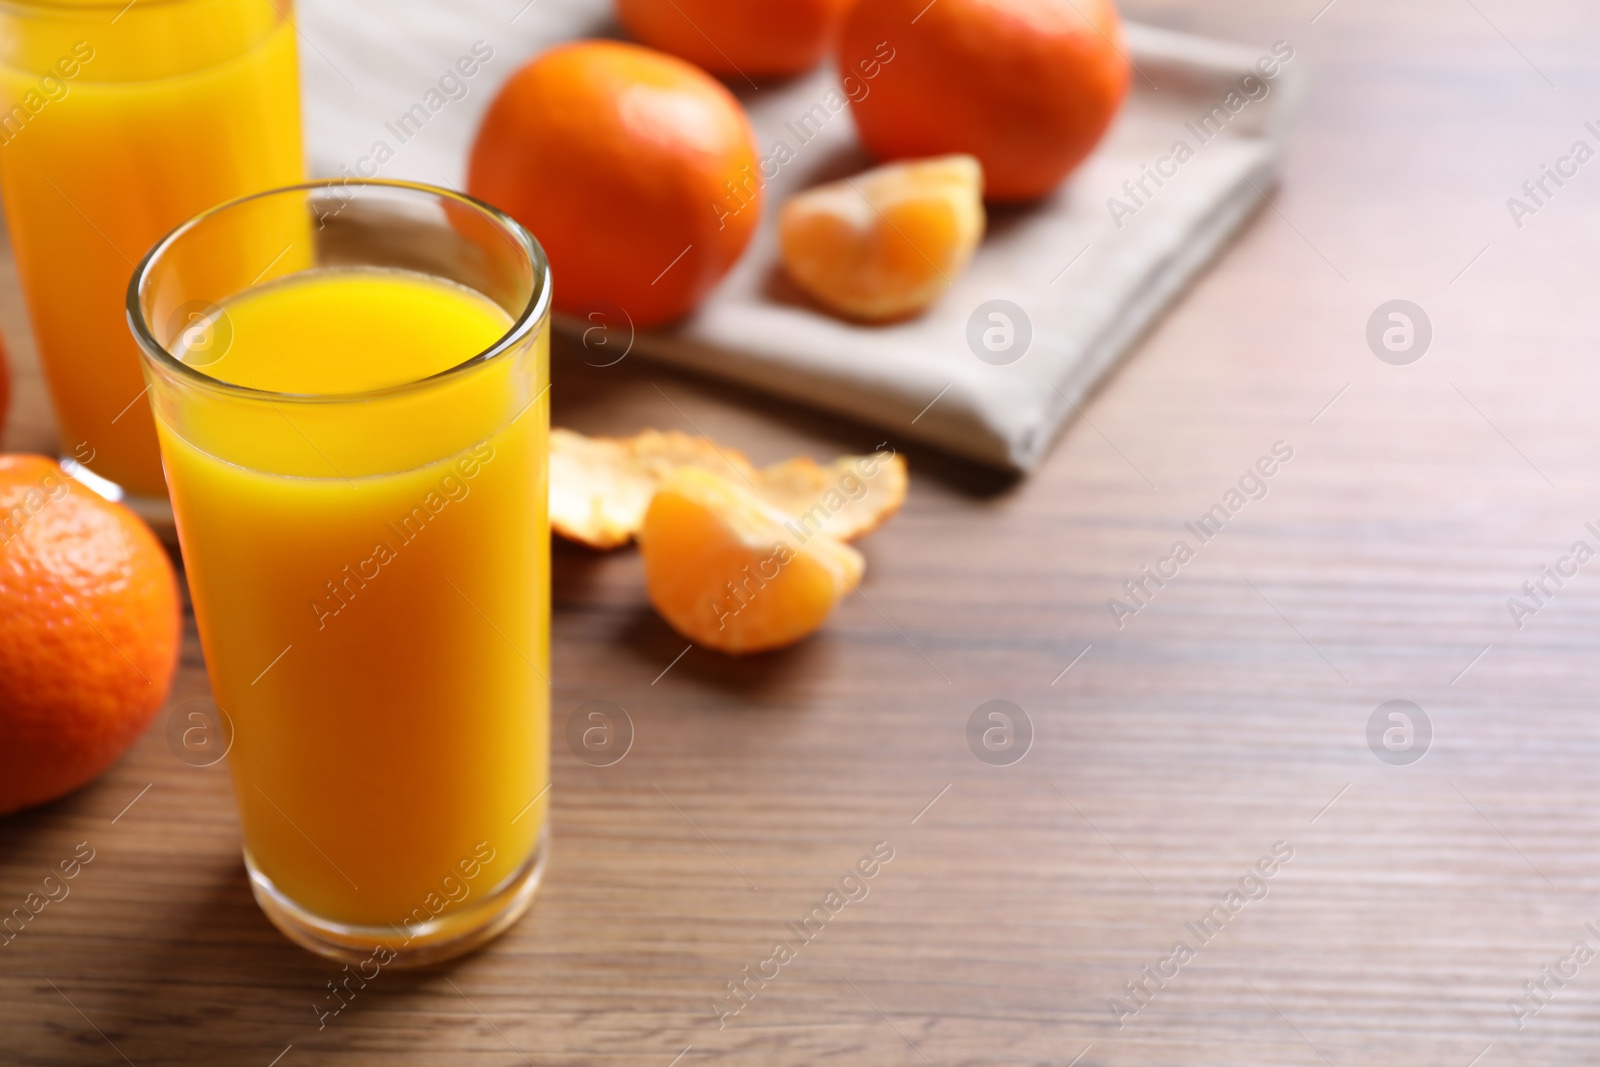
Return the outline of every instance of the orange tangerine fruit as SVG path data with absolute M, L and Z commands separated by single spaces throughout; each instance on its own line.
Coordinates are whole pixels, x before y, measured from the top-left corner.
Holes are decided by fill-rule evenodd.
M 1025 201 L 1049 193 L 1089 154 L 1111 123 L 1128 87 L 1129 64 L 1122 51 L 1120 21 L 1111 0 L 894 0 L 859 0 L 843 20 L 837 54 L 841 71 L 881 58 L 877 51 L 885 41 L 894 49 L 867 94 L 852 98 L 850 106 L 864 144 L 882 160 L 895 160 L 961 152 L 975 155 L 982 164 L 990 200 Z
M 800 287 L 826 307 L 856 319 L 875 321 L 899 318 L 922 310 L 937 299 L 970 259 L 984 231 L 983 174 L 976 158 L 959 155 L 882 166 L 851 178 L 814 187 L 786 201 L 780 215 L 780 233 L 783 261 L 790 276 Z
M 718 474 L 687 467 L 670 475 L 654 495 L 639 535 L 650 601 L 679 634 L 702 646 L 734 654 L 758 652 L 790 645 L 820 628 L 836 602 L 861 579 L 865 562 L 858 551 L 822 533 L 809 534 L 785 513 L 760 498 L 752 490 Z
M 177 662 L 181 632 L 180 602 L 174 569 L 156 537 L 132 513 L 67 478 L 56 464 L 39 456 L 0 455 L 0 739 L 0 815 L 51 800 L 85 784 L 108 768 L 142 731 L 166 699 Z
M 742 107 L 722 84 L 684 60 L 633 44 L 592 39 L 553 48 L 513 74 L 489 108 L 470 154 L 467 191 L 501 208 L 533 231 L 553 266 L 555 310 L 574 315 L 607 305 L 620 308 L 635 327 L 647 327 L 676 319 L 693 309 L 744 253 L 761 212 L 755 137 Z
M 681 57 L 717 75 L 746 77 L 787 76 L 805 72 L 817 64 L 836 37 L 838 25 L 851 0 L 617 0 L 618 16 L 631 35 L 646 44 Z

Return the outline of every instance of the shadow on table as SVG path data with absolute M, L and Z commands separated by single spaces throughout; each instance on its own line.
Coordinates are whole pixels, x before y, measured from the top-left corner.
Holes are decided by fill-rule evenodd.
M 0 977 L 11 991 L 0 1001 L 0 1063 L 10 1064 L 24 1041 L 30 1063 L 53 1065 L 129 1062 L 235 1067 L 240 1064 L 265 1067 L 292 1044 L 296 1055 L 371 1046 L 389 1013 L 419 990 L 432 990 L 471 956 L 413 971 L 382 970 L 352 996 L 336 1016 L 320 1016 L 334 1001 L 328 984 L 345 978 L 343 966 L 300 949 L 272 926 L 255 902 L 236 841 L 219 841 L 207 855 L 168 848 L 148 836 L 115 843 L 104 828 L 104 795 L 91 787 L 27 811 L 0 818 L 0 856 L 8 869 L 6 907 L 16 906 L 72 848 L 62 842 L 89 838 L 100 854 L 82 865 L 67 895 L 49 904 L 0 950 Z
M 617 635 L 617 643 L 641 662 L 662 671 L 657 680 L 675 674 L 686 675 L 702 685 L 742 701 L 758 701 L 767 696 L 792 691 L 800 678 L 820 672 L 820 660 L 827 655 L 817 640 L 805 640 L 786 648 L 754 654 L 730 655 L 696 645 L 675 632 L 648 604 L 639 604 Z M 753 705 L 739 703 L 741 711 Z
M 557 332 L 552 342 L 552 423 L 591 433 L 629 435 L 651 427 L 643 418 L 628 418 L 629 411 L 648 411 L 657 428 L 685 428 L 680 412 L 657 413 L 664 399 L 652 383 L 660 380 L 684 383 L 706 398 L 759 413 L 762 417 L 801 436 L 825 438 L 836 443 L 839 451 L 857 454 L 871 453 L 885 440 L 906 457 L 915 475 L 933 478 L 954 491 L 979 499 L 1002 495 L 1017 486 L 1021 476 L 950 455 L 931 446 L 899 438 L 895 434 L 795 401 L 776 398 L 721 380 L 638 358 L 626 358 L 610 367 L 591 367 L 580 358 L 581 347 Z M 723 445 L 745 449 L 747 442 L 721 441 Z M 830 461 L 833 455 L 817 455 L 819 461 Z
M 116 984 L 96 998 L 111 1025 L 100 1025 L 135 1064 L 153 1061 L 225 1067 L 243 1063 L 266 1065 L 291 1045 L 299 1052 L 327 1052 L 373 1042 L 376 1023 L 363 1014 L 388 1012 L 420 989 L 434 986 L 472 955 L 417 970 L 384 969 L 364 983 L 333 961 L 319 958 L 296 946 L 270 924 L 253 899 L 243 863 L 236 857 L 213 868 L 214 878 L 166 928 L 135 939 L 139 951 L 108 965 L 96 960 L 80 972 L 117 974 Z M 349 990 L 342 998 L 331 992 L 334 982 Z
M 7 815 L 0 815 L 0 858 L 10 863 L 19 858 L 33 855 L 40 851 L 33 846 L 39 840 L 62 837 L 59 827 L 85 815 L 89 810 L 87 803 L 88 790 L 80 789 L 55 800 Z M 41 870 L 41 875 L 50 868 L 47 860 Z

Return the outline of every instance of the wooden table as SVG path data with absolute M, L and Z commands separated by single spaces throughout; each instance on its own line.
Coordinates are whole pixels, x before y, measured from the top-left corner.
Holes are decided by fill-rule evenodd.
M 1245 41 L 1289 40 L 1314 76 L 1282 193 L 1101 393 L 1034 479 L 1015 485 L 915 448 L 905 513 L 866 542 L 867 582 L 810 642 L 745 661 L 690 650 L 647 608 L 637 555 L 556 548 L 554 861 L 532 914 L 487 952 L 422 973 L 385 973 L 321 1031 L 314 1010 L 337 969 L 294 948 L 268 925 L 247 891 L 225 769 L 187 767 L 167 748 L 163 719 L 103 778 L 70 798 L 0 822 L 0 909 L 9 909 L 82 840 L 96 859 L 0 956 L 0 1063 L 65 1065 L 160 1064 L 746 1065 L 1416 1065 L 1591 1064 L 1600 1058 L 1600 961 L 1563 963 L 1579 939 L 1600 951 L 1600 719 L 1594 708 L 1600 562 L 1581 570 L 1517 629 L 1506 602 L 1599 520 L 1600 331 L 1589 274 L 1600 217 L 1600 162 L 1587 164 L 1517 228 L 1505 200 L 1591 131 L 1600 10 L 1574 1 L 1424 0 L 1240 1 L 1223 10 L 1191 0 L 1140 0 L 1134 17 Z M 692 425 L 761 459 L 868 449 L 882 435 L 634 361 L 597 371 L 557 353 L 556 419 L 589 432 Z M 1106 606 L 1280 440 L 1294 453 L 1252 500 L 1120 629 Z M 53 443 L 9 264 L 0 311 L 19 377 L 7 447 L 45 450 Z M 562 743 L 567 715 L 590 698 L 622 704 L 637 728 L 632 752 L 607 769 L 584 765 Z M 1380 362 L 1363 336 L 1375 307 L 1400 297 L 1424 307 L 1434 329 L 1430 351 L 1407 367 Z M 991 766 L 968 748 L 968 719 L 994 698 L 1025 708 L 1035 737 L 1021 761 Z M 1401 698 L 1425 709 L 1432 747 L 1410 766 L 1381 762 L 1367 740 L 1375 708 Z M 894 858 L 809 944 L 789 930 L 879 841 Z M 781 939 L 796 957 L 720 1027 L 712 1005 Z M 172 705 L 207 692 L 192 627 Z M 1507 1002 L 1539 980 L 1550 990 L 1519 1021 Z M 1293 858 L 1246 880 L 1275 845 Z

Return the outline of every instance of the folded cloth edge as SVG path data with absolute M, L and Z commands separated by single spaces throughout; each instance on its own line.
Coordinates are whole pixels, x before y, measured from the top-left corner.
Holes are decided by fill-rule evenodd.
M 638 354 L 794 401 L 808 408 L 834 412 L 875 426 L 893 426 L 894 433 L 1002 470 L 1025 474 L 1037 468 L 1077 414 L 1081 403 L 1223 250 L 1278 183 L 1288 117 L 1305 88 L 1300 72 L 1286 67 L 1280 71 L 1277 98 L 1264 116 L 1262 133 L 1252 139 L 1260 149 L 1195 227 L 1153 256 L 1123 313 L 1088 344 L 1082 355 L 1054 379 L 1035 383 L 1053 393 L 1037 418 L 1009 426 L 986 416 L 982 395 L 958 395 L 913 412 L 905 396 L 840 382 L 786 362 L 730 359 L 723 348 L 669 331 L 639 335 Z M 1134 63 L 1218 83 L 1236 80 L 1250 71 L 1257 52 L 1248 46 L 1131 23 L 1125 25 L 1127 48 Z M 580 337 L 592 324 L 557 314 L 555 323 L 565 333 Z M 819 383 L 856 387 L 835 390 L 826 404 L 816 401 Z

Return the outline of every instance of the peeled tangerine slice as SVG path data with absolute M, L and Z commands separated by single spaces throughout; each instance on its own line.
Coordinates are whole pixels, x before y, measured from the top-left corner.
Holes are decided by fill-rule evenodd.
M 734 654 L 758 652 L 790 645 L 818 629 L 836 602 L 861 579 L 865 563 L 859 552 L 825 534 L 813 532 L 739 483 L 706 470 L 687 468 L 669 475 L 652 498 L 639 535 L 649 597 L 656 609 L 678 633 L 700 645 Z
M 886 165 L 841 181 L 818 186 L 793 197 L 783 207 L 779 223 L 783 261 L 793 281 L 828 308 L 859 320 L 875 321 L 906 317 L 932 304 L 968 262 L 985 229 L 981 164 L 970 155 L 952 155 L 925 160 Z

